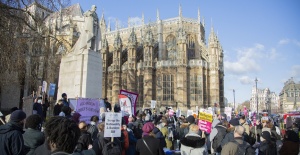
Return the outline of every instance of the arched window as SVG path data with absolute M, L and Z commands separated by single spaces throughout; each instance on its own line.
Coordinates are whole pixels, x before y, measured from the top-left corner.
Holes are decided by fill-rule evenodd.
M 190 60 L 191 59 L 195 59 L 196 58 L 195 51 L 195 39 L 192 35 L 188 35 L 187 40 L 187 44 L 188 50 L 187 48 L 188 52 L 188 59 Z
M 170 35 L 166 38 L 166 42 L 167 58 L 169 60 L 175 60 L 177 55 L 176 48 L 176 39 L 174 35 Z

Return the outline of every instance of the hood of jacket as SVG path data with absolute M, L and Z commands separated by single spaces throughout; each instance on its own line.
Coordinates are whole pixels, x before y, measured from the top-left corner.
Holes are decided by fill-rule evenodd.
M 14 122 L 10 122 L 4 125 L 0 126 L 0 134 L 5 134 L 9 132 L 14 130 L 18 130 L 18 131 L 22 132 L 22 134 L 24 133 L 23 128 L 18 124 Z
M 180 126 L 180 128 L 185 128 L 189 126 L 189 123 L 182 123 Z
M 181 144 L 189 147 L 196 148 L 200 148 L 204 146 L 205 144 L 205 138 L 201 138 L 199 135 L 195 134 L 187 134 L 184 138 L 180 140 Z

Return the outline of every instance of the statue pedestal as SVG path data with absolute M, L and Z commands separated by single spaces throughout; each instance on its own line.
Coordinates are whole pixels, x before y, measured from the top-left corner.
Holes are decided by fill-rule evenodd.
M 81 97 L 88 98 L 102 98 L 102 61 L 101 54 L 97 52 L 85 49 L 83 52 L 73 52 L 66 55 L 62 56 L 60 67 L 59 75 L 58 90 L 58 98 L 60 98 L 62 93 L 66 93 L 69 98 Z

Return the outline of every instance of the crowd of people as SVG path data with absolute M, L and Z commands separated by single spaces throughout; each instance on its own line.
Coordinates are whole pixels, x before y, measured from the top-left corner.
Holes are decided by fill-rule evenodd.
M 113 138 L 104 136 L 105 129 L 105 117 L 92 116 L 89 122 L 79 121 L 80 114 L 72 111 L 66 99 L 66 94 L 62 94 L 63 99 L 58 102 L 54 108 L 53 116 L 46 119 L 38 113 L 28 116 L 21 110 L 13 108 L 6 124 L 0 126 L 0 155 L 64 155 L 68 154 L 79 155 L 159 155 L 170 154 L 193 155 L 206 155 L 210 154 L 221 155 L 284 155 L 298 155 L 299 151 L 299 133 L 297 125 L 295 123 L 291 126 L 286 126 L 284 132 L 278 131 L 275 123 L 272 118 L 252 120 L 244 115 L 233 116 L 231 120 L 227 121 L 227 116 L 224 114 L 213 116 L 212 129 L 210 133 L 205 132 L 200 130 L 197 124 L 198 119 L 191 115 L 187 117 L 182 115 L 178 117 L 171 108 L 167 108 L 164 112 L 157 113 L 148 109 L 142 112 L 138 112 L 135 116 L 126 116 L 122 117 L 121 136 Z M 121 112 L 121 108 L 117 104 L 112 108 L 106 98 L 105 102 L 106 110 L 117 112 Z

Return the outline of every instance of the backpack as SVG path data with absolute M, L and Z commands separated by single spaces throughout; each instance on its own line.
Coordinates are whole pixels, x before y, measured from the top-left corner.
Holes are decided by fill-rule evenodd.
M 112 142 L 108 142 L 103 146 L 102 153 L 104 155 L 120 155 L 122 154 L 122 150 L 120 145 L 119 145 L 114 141 Z
M 215 152 L 221 152 L 222 149 L 221 144 L 221 143 L 224 138 L 226 134 L 226 128 L 224 128 L 220 126 L 217 125 L 215 128 L 216 128 L 218 132 L 216 136 L 214 138 L 212 144 L 212 148 L 213 148 Z
M 92 140 L 93 141 L 97 138 L 98 130 L 96 125 L 93 125 L 89 124 L 88 127 L 87 132 L 90 133 Z
M 239 144 L 237 141 L 233 140 L 235 141 L 231 141 L 238 145 L 238 149 L 235 155 L 254 155 L 256 154 L 254 149 L 252 149 L 252 147 L 246 142 L 244 140 L 242 144 Z

